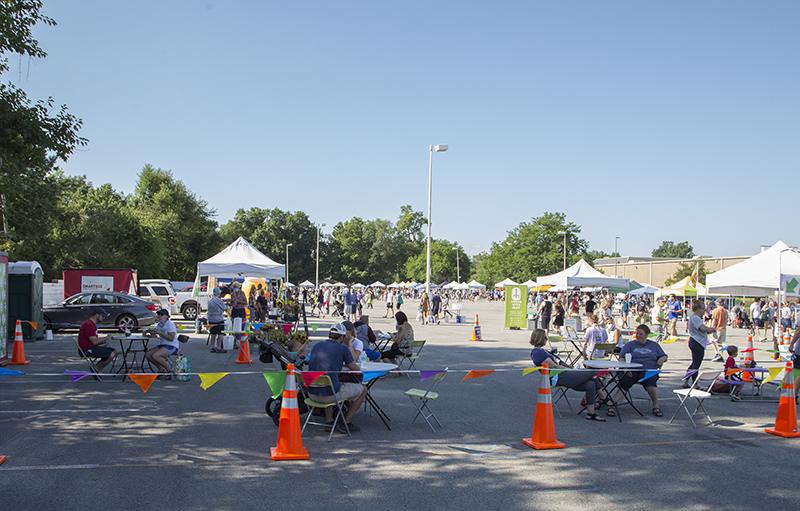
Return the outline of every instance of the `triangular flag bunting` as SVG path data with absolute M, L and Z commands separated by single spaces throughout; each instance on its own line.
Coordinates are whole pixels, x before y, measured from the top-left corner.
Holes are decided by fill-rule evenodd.
M 266 324 L 264 323 L 253 323 L 251 324 L 254 330 L 259 330 Z
M 639 380 L 638 381 L 638 382 L 642 382 L 661 372 L 661 370 L 646 370 L 645 373 L 644 377 Z
M 77 371 L 65 370 L 63 374 L 68 375 L 70 375 L 71 379 L 71 383 L 79 380 L 87 376 L 89 376 L 93 374 L 93 373 L 85 371 Z
M 274 371 L 270 372 L 264 372 L 262 373 L 266 380 L 272 392 L 273 399 L 277 399 L 283 392 L 284 390 L 287 371 Z
M 30 324 L 34 331 L 37 329 L 39 322 L 35 321 L 28 321 L 29 325 Z
M 229 373 L 197 373 L 201 380 L 201 388 L 205 390 L 212 386 L 221 379 Z
M 24 373 L 19 371 L 7 369 L 3 367 L 0 367 L 0 376 L 7 375 L 23 375 Z
M 753 352 L 757 350 L 760 350 L 760 348 L 748 348 L 741 351 L 743 353 L 749 353 Z
M 386 374 L 390 371 L 386 370 L 388 371 L 363 371 L 363 383 L 365 383 L 371 380 Z
M 744 370 L 740 368 L 736 368 L 738 369 L 728 369 L 725 374 L 725 377 L 740 373 Z
M 288 335 L 290 330 L 294 327 L 293 326 L 292 324 L 283 324 L 282 326 L 284 335 Z
M 301 373 L 304 381 L 306 385 L 310 385 L 312 383 L 320 376 L 327 373 L 324 371 L 303 371 Z
M 679 340 L 679 338 L 675 337 L 677 338 L 670 338 L 663 341 L 662 340 L 662 344 L 671 344 Z
M 322 325 L 315 324 L 313 325 L 309 325 L 312 331 L 314 332 Z
M 658 336 L 659 335 L 661 334 L 656 333 L 652 333 L 648 335 L 648 339 L 654 338 Z
M 145 394 L 149 388 L 158 376 L 157 374 L 128 374 L 127 376 L 141 387 Z
M 551 369 L 549 372 L 550 376 L 556 376 L 568 370 L 566 369 Z
M 429 370 L 427 371 L 420 371 L 420 375 L 421 381 L 423 381 L 428 378 L 436 375 L 444 371 L 433 371 Z
M 522 375 L 524 376 L 533 372 L 539 371 L 539 370 L 543 368 L 539 367 L 535 367 L 533 368 L 529 368 L 523 369 L 523 371 Z
M 769 368 L 769 376 L 765 378 L 762 382 L 762 385 L 771 381 L 775 379 L 778 375 L 784 368 L 779 366 L 775 367 Z
M 462 380 L 463 381 L 469 378 L 476 379 L 489 374 L 490 374 L 497 371 L 494 370 L 470 370 L 467 374 Z
M 610 374 L 610 371 L 598 371 L 597 376 L 597 377 L 601 377 L 607 374 Z

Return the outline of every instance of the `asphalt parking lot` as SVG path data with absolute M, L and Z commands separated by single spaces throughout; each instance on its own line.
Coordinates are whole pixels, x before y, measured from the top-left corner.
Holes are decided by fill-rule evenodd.
M 231 372 L 206 391 L 195 374 L 190 382 L 155 381 L 146 394 L 134 383 L 116 378 L 70 382 L 62 371 L 86 369 L 67 334 L 57 334 L 53 341 L 25 342 L 28 365 L 11 367 L 27 374 L 0 377 L 0 449 L 5 509 L 78 509 L 89 505 L 100 508 L 146 506 L 153 509 L 258 509 L 280 507 L 340 509 L 553 509 L 751 509 L 757 506 L 796 510 L 800 497 L 796 476 L 800 439 L 784 439 L 763 432 L 775 423 L 777 402 L 732 402 L 724 395 L 705 401 L 715 426 L 701 419 L 696 430 L 684 415 L 667 424 L 678 404 L 672 394 L 690 361 L 689 349 L 682 341 L 664 347 L 670 358 L 659 383 L 664 418 L 653 417 L 643 389 L 634 387 L 635 404 L 646 413 L 642 418 L 627 407 L 621 408 L 623 421 L 590 422 L 560 406 L 564 418 L 555 417 L 556 436 L 567 448 L 535 452 L 520 441 L 531 436 L 540 375 L 521 373 L 530 366 L 528 332 L 502 329 L 502 303 L 464 303 L 465 324 L 414 325 L 416 338 L 428 340 L 416 367 L 422 370 L 450 369 L 439 388 L 441 396 L 432 406 L 443 426 L 433 433 L 424 422 L 408 423 L 415 411 L 404 390 L 428 386 L 418 376 L 381 379 L 371 390 L 391 419 L 389 432 L 378 417 L 361 409 L 353 419 L 362 429 L 351 437 L 336 433 L 330 443 L 322 429 L 307 429 L 302 442 L 311 455 L 309 461 L 271 461 L 268 449 L 276 444 L 277 429 L 263 410 L 270 391 L 261 372 L 274 368 L 259 362 L 254 349 L 254 366 L 224 363 L 228 356 L 208 352 L 205 335 L 193 333 L 184 350 L 191 360 L 192 372 Z M 394 322 L 384 318 L 381 301 L 370 314 L 373 329 L 391 330 Z M 469 342 L 474 314 L 479 316 L 485 341 Z M 333 319 L 310 318 L 309 323 L 322 325 L 311 338 L 322 339 Z M 730 343 L 745 347 L 746 332 L 734 329 L 728 335 Z M 478 379 L 460 380 L 472 369 L 492 369 L 496 372 Z M 762 353 L 755 352 L 760 365 L 773 366 Z M 580 393 L 568 393 L 577 411 Z M 708 354 L 703 368 L 714 367 Z

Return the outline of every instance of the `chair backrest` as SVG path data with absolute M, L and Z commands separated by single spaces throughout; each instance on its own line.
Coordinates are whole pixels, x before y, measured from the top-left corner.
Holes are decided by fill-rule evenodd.
M 410 346 L 412 351 L 412 355 L 419 355 L 419 353 L 422 349 L 426 343 L 426 340 L 415 340 L 411 341 Z
M 81 357 L 82 358 L 89 358 L 89 354 L 88 356 L 80 346 L 79 343 L 77 336 L 72 338 L 78 350 Z
M 189 336 L 184 334 L 180 334 L 179 336 L 178 334 L 178 340 L 180 343 L 184 343 L 188 342 L 189 338 Z
M 564 326 L 568 337 L 577 339 L 578 337 L 577 333 L 574 328 L 570 325 L 568 325 Z
M 422 398 L 425 399 L 430 394 L 436 391 L 437 387 L 448 371 L 450 367 L 446 367 L 443 371 L 435 375 L 433 379 L 434 380 L 430 386 L 426 391 Z
M 600 358 L 604 359 L 609 357 L 613 350 L 617 345 L 613 343 L 598 343 L 594 345 L 593 353 L 589 353 L 590 359 L 600 359 Z M 606 353 L 601 357 L 597 357 L 593 356 L 595 351 L 603 351 Z
M 722 375 L 723 371 L 718 370 L 714 371 L 700 371 L 694 383 L 694 388 L 703 390 L 708 391 L 711 387 Z
M 314 381 L 307 385 L 308 390 L 309 389 L 309 393 L 314 393 L 310 389 L 315 389 L 328 388 L 332 391 L 335 396 L 335 390 L 333 386 L 332 381 L 329 375 L 325 374 L 317 377 Z

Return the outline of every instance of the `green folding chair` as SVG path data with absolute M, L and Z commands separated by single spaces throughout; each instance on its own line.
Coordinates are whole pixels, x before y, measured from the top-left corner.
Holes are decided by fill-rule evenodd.
M 409 389 L 403 394 L 409 397 L 417 409 L 417 413 L 409 424 L 413 424 L 421 414 L 435 434 L 436 431 L 429 419 L 432 418 L 441 427 L 443 426 L 428 405 L 429 402 L 438 399 L 439 395 L 436 390 L 441 381 L 447 372 L 449 368 L 444 368 L 446 369 L 433 377 L 433 382 L 427 390 L 415 389 Z

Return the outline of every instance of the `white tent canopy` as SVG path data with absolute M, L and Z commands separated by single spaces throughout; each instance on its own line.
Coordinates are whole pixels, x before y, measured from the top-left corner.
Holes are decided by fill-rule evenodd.
M 204 261 L 198 263 L 196 286 L 198 288 L 197 282 L 200 276 L 208 276 L 224 278 L 251 277 L 258 277 L 270 279 L 279 279 L 285 277 L 285 265 L 276 263 L 258 250 L 242 237 L 239 238 L 219 253 Z
M 777 292 L 781 286 L 781 276 L 794 276 L 800 281 L 800 254 L 794 251 L 782 241 L 778 241 L 769 249 L 735 265 L 707 275 L 706 284 L 710 295 L 728 294 L 735 296 L 763 296 Z
M 467 284 L 469 290 L 470 289 L 486 289 L 486 286 L 480 283 L 475 280 L 473 280 Z
M 549 285 L 556 286 L 560 288 L 579 287 L 603 287 L 601 288 L 616 287 L 627 288 L 629 285 L 629 279 L 607 277 L 592 267 L 582 259 L 565 270 L 549 276 L 541 276 L 537 278 L 538 285 Z
M 366 286 L 360 283 L 356 283 L 351 286 L 353 288 L 365 288 Z
M 304 288 L 311 288 L 315 287 L 314 283 L 311 283 L 311 282 L 307 280 L 298 285 Z
M 502 281 L 495 284 L 496 289 L 497 288 L 502 288 L 506 286 L 507 285 L 519 285 L 511 279 L 510 278 L 506 278 L 506 279 Z
M 370 287 L 387 287 L 382 282 L 378 281 L 374 282 L 375 283 L 370 284 Z

